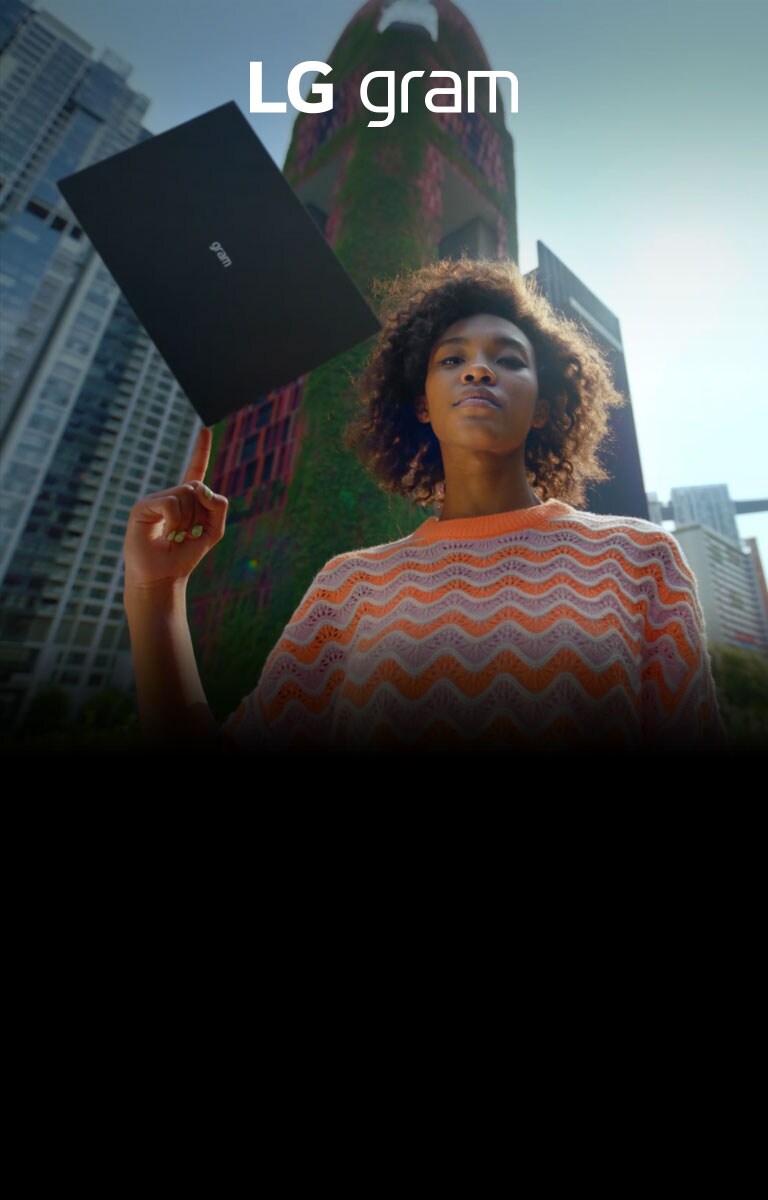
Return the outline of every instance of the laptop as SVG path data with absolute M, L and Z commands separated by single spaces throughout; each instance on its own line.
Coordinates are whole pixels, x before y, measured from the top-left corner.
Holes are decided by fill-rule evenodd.
M 233 100 L 59 181 L 60 191 L 204 423 L 209 425 L 326 362 L 380 330 L 379 321 Z

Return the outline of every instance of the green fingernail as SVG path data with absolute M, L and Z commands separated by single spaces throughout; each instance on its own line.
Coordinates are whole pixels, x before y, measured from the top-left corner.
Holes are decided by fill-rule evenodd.
M 174 539 L 177 543 L 181 543 L 186 537 L 186 532 L 182 530 L 176 533 Z
M 190 536 L 193 538 L 199 538 L 203 532 L 203 528 L 201 524 L 197 524 L 193 526 L 190 532 Z
M 166 540 L 170 541 L 174 539 L 176 535 L 176 531 L 171 531 L 167 536 Z
M 208 486 L 204 484 L 202 486 L 205 494 L 208 499 L 212 498 L 213 494 L 212 490 Z

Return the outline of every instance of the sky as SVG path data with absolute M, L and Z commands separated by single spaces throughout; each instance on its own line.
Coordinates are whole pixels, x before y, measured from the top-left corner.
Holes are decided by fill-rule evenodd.
M 672 487 L 727 483 L 734 500 L 768 497 L 768 390 L 759 361 L 768 343 L 766 315 L 768 171 L 765 130 L 768 102 L 764 63 L 768 16 L 765 0 L 594 0 L 465 0 L 457 5 L 471 22 L 495 70 L 513 71 L 519 80 L 519 112 L 505 115 L 515 148 L 520 269 L 536 266 L 536 240 L 541 240 L 619 317 L 646 489 L 667 500 Z M 129 85 L 151 99 L 144 125 L 155 134 L 235 99 L 279 166 L 283 164 L 296 114 L 249 114 L 249 61 L 263 62 L 264 100 L 284 100 L 291 67 L 310 58 L 327 62 L 342 29 L 361 6 L 353 0 L 39 0 L 35 7 L 49 11 L 92 45 L 97 59 L 106 46 L 132 65 Z M 768 570 L 768 517 L 767 513 L 737 518 L 742 537 L 756 536 Z

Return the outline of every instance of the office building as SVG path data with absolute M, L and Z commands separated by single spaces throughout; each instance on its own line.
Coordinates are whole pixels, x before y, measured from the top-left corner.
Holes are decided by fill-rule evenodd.
M 664 518 L 663 509 L 664 507 L 656 492 L 647 492 L 648 514 L 648 519 L 659 526 L 663 527 Z
M 149 100 L 128 86 L 129 66 L 108 50 L 95 62 L 89 44 L 49 14 L 16 0 L 5 3 L 0 24 L 0 249 L 3 302 L 0 332 L 0 704 L 4 723 L 18 719 L 37 690 L 53 683 L 68 691 L 72 712 L 95 691 L 131 685 L 130 653 L 122 603 L 122 546 L 129 509 L 141 495 L 175 483 L 200 423 L 58 192 L 56 180 L 151 136 L 141 125 Z
M 763 603 L 759 591 L 758 576 L 763 573 L 755 548 L 754 554 L 743 550 L 739 543 L 703 524 L 686 524 L 675 527 L 674 533 L 695 576 L 705 618 L 708 643 L 754 650 L 763 654 L 768 654 L 768 631 Z
M 671 489 L 671 502 L 676 524 L 681 526 L 696 523 L 705 525 L 738 546 L 740 542 L 736 519 L 736 511 L 727 485 L 721 484 Z
M 610 440 L 602 458 L 610 479 L 589 488 L 585 509 L 599 513 L 628 515 L 650 520 L 647 499 L 645 493 L 619 320 L 547 246 L 537 241 L 538 267 L 533 273 L 543 294 L 564 316 L 583 325 L 603 352 L 611 368 L 616 389 L 628 399 L 624 406 L 610 412 Z
M 744 544 L 750 553 L 755 592 L 758 602 L 758 607 L 765 630 L 766 641 L 768 645 L 768 585 L 759 550 L 758 542 L 755 537 L 744 539 Z

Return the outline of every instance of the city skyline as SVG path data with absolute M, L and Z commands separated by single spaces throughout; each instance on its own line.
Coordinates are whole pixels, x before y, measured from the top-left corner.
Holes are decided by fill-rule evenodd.
M 766 178 L 757 161 L 759 42 L 766 15 L 744 0 L 726 15 L 714 4 L 678 0 L 678 4 L 550 3 L 517 12 L 488 0 L 469 0 L 458 6 L 472 23 L 494 69 L 515 71 L 519 80 L 519 114 L 505 118 L 515 143 L 521 269 L 535 267 L 535 240 L 541 239 L 620 317 L 646 487 L 668 500 L 672 488 L 726 482 L 734 499 L 757 498 L 768 490 L 760 443 L 765 441 L 766 422 L 757 366 L 760 260 L 766 254 L 761 222 Z M 97 58 L 106 46 L 133 65 L 129 84 L 151 100 L 144 124 L 156 134 L 232 98 L 248 114 L 250 60 L 263 61 L 265 99 L 284 99 L 289 69 L 304 59 L 324 59 L 359 5 L 341 0 L 312 5 L 199 0 L 98 4 L 84 0 L 53 0 L 38 4 L 91 43 Z M 254 127 L 279 165 L 283 163 L 295 115 L 290 105 L 286 114 L 249 115 Z M 768 548 L 768 514 L 738 518 L 741 537 L 758 536 L 764 557 Z

